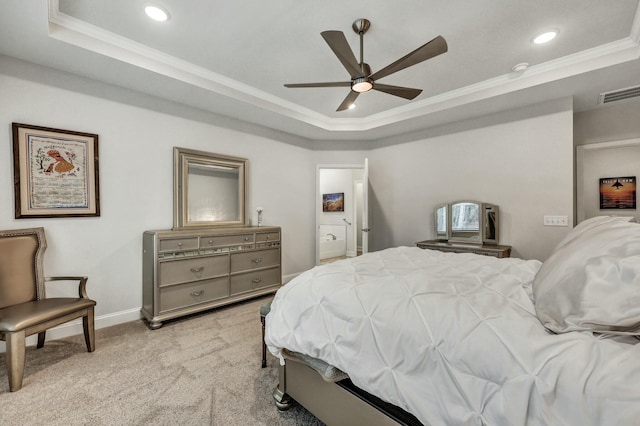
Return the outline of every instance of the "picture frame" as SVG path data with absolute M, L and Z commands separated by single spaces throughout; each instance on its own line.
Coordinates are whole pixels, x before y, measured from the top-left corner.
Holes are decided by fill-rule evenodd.
M 339 193 L 328 193 L 322 195 L 322 206 L 323 212 L 344 212 L 344 191 Z
M 599 178 L 600 210 L 613 209 L 636 209 L 636 176 L 623 176 L 621 177 L 615 177 Z
M 99 177 L 98 135 L 94 134 L 18 123 L 12 123 L 15 209 L 15 218 L 92 217 L 100 216 Z

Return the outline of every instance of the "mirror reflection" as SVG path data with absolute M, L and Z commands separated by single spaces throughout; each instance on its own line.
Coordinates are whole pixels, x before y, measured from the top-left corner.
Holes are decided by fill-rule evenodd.
M 446 203 L 445 205 L 437 206 L 435 210 L 436 232 L 436 239 L 441 240 L 447 240 L 449 236 L 448 233 L 448 228 L 447 224 L 448 220 L 447 205 Z
M 241 220 L 239 185 L 240 178 L 238 168 L 201 164 L 189 164 L 188 177 L 188 222 L 202 222 L 237 221 Z
M 451 204 L 451 231 L 450 240 L 459 241 L 480 242 L 482 241 L 482 237 L 480 233 L 479 218 L 480 204 L 476 202 L 466 201 Z
M 452 205 L 452 231 L 479 231 L 479 206 L 477 203 L 467 202 L 461 202 Z
M 182 229 L 192 227 L 231 225 L 246 225 L 245 199 L 246 195 L 246 159 L 175 147 L 174 152 L 174 229 Z

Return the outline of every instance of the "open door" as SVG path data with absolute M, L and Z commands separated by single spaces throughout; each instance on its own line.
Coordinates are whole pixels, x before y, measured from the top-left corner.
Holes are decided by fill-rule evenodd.
M 370 228 L 369 227 L 369 208 L 368 197 L 369 177 L 368 158 L 365 158 L 363 176 L 362 183 L 362 223 L 361 234 L 362 242 L 361 246 L 362 248 L 362 254 L 368 253 Z

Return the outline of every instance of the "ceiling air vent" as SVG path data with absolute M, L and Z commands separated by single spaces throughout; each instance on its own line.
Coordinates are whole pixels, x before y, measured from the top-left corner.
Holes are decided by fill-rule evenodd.
M 606 104 L 638 97 L 640 96 L 640 86 L 634 86 L 636 87 L 631 87 L 603 93 L 599 94 L 599 104 Z

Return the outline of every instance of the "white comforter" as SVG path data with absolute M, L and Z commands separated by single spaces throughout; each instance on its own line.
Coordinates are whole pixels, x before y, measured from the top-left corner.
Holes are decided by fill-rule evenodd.
M 426 425 L 640 425 L 640 347 L 634 339 L 598 339 L 588 332 L 575 332 L 559 335 L 549 334 L 538 321 L 530 295 L 530 285 L 541 263 L 535 260 L 501 259 L 470 254 L 455 254 L 405 247 L 398 247 L 311 269 L 290 282 L 278 291 L 266 320 L 266 342 L 272 354 L 280 357 L 282 347 L 321 359 L 348 373 L 355 385 L 414 414 Z

